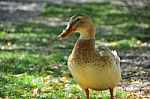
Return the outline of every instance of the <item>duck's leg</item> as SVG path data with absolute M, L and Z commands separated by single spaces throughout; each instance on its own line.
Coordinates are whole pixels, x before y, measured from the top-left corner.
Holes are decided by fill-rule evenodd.
M 88 88 L 86 89 L 84 89 L 86 95 L 86 99 L 89 99 L 89 92 Z
M 114 99 L 113 92 L 114 88 L 112 87 L 113 88 L 109 88 L 110 94 L 110 99 Z

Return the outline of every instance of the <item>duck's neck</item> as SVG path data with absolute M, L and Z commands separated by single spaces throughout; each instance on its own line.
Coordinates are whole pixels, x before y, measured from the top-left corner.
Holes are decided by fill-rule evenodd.
M 81 29 L 80 32 L 80 36 L 76 43 L 72 52 L 73 53 L 84 53 L 82 54 L 86 53 L 84 54 L 89 53 L 93 52 L 91 53 L 95 52 L 95 28 L 92 22 L 89 23 L 91 24 L 87 24 L 87 28 L 85 29 Z
M 95 46 L 95 37 L 82 37 L 80 36 L 77 41 L 76 43 L 87 43 L 87 41 L 90 45 L 91 44 Z
M 84 53 L 82 54 L 90 53 L 88 54 L 95 52 L 95 37 L 88 38 L 84 38 L 80 37 L 77 41 L 73 49 L 72 53 L 79 53 L 77 54 Z
M 91 24 L 87 25 L 87 28 L 86 29 L 82 29 L 78 32 L 80 32 L 80 38 L 84 38 L 82 39 L 87 38 L 95 38 L 95 28 L 92 22 Z

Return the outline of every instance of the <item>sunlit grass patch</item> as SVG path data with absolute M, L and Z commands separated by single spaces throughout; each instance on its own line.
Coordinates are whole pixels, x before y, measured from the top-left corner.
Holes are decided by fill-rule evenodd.
M 1 79 L 2 81 L 0 85 L 2 89 L 1 93 L 1 97 L 5 97 L 8 96 L 10 98 L 17 98 L 26 97 L 30 97 L 31 95 L 31 90 L 33 86 L 32 87 L 31 81 L 33 78 L 34 77 L 30 77 L 24 74 L 22 75 L 24 76 L 19 75 L 21 76 L 15 76 L 7 74 L 1 74 Z
M 73 81 L 72 76 L 71 78 L 63 74 L 64 72 L 58 75 L 53 75 L 53 70 L 52 72 L 48 71 L 44 71 L 40 72 L 35 72 L 31 74 L 30 73 L 14 74 L 9 75 L 11 74 L 2 73 L 0 78 L 1 80 L 0 87 L 1 85 L 1 94 L 0 92 L 1 97 L 16 98 L 63 98 L 61 97 L 68 98 L 77 98 L 84 99 L 85 97 L 85 95 L 83 89 L 81 89 L 81 87 Z M 100 92 L 101 91 L 96 91 L 90 90 L 90 94 L 91 98 L 98 98 L 102 97 L 105 99 L 107 99 L 109 96 L 109 92 L 108 90 Z M 123 94 L 125 97 L 126 93 L 125 95 L 126 92 L 122 91 L 116 89 L 115 93 L 115 97 L 121 97 Z
M 138 40 L 134 38 L 130 38 L 132 39 L 125 39 L 117 41 L 112 42 L 107 45 L 112 46 L 113 46 L 121 48 L 130 47 L 138 47 L 139 45 L 138 44 Z
M 5 97 L 7 96 L 10 98 L 63 98 L 61 97 L 68 98 L 79 98 L 83 99 L 85 98 L 84 91 L 79 87 L 80 86 L 76 84 L 70 79 L 65 81 L 63 77 L 60 77 L 56 78 L 51 75 L 44 76 L 40 75 L 40 76 L 33 74 L 35 75 L 30 75 L 26 73 L 23 74 L 15 75 L 2 75 L 1 78 L 3 81 L 3 85 L 0 90 L 2 91 L 1 96 L 1 97 Z M 105 91 L 99 92 L 101 91 L 96 91 L 90 90 L 90 94 L 91 98 L 101 98 L 105 99 L 109 98 L 109 90 Z M 122 95 L 126 95 L 126 92 L 118 90 L 116 90 L 115 93 L 115 97 L 121 97 Z

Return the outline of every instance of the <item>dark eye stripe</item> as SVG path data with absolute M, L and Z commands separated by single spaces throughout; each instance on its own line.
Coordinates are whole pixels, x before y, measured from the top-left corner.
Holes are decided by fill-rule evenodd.
M 79 21 L 80 19 L 79 18 L 75 21 Z

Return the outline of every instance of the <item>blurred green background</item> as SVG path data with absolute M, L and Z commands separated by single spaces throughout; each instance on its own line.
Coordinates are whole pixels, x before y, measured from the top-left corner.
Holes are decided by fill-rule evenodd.
M 61 98 L 66 99 L 85 99 L 84 93 L 80 87 L 75 83 L 67 67 L 67 58 L 70 53 L 79 34 L 74 34 L 67 38 L 63 40 L 56 39 L 57 37 L 62 31 L 65 27 L 71 16 L 77 13 L 85 13 L 89 15 L 92 19 L 96 27 L 96 45 L 104 45 L 108 47 L 112 50 L 117 50 L 121 60 L 122 75 L 123 79 L 119 84 L 115 92 L 115 97 L 118 99 L 141 99 L 144 97 L 149 98 L 150 80 L 149 78 L 150 74 L 150 12 L 150 6 L 149 2 L 144 1 L 140 0 L 136 1 L 125 0 L 123 1 L 119 0 L 95 1 L 90 0 L 86 1 L 79 0 L 78 2 L 73 0 L 51 1 L 31 0 L 20 1 L 16 0 L 10 1 L 12 0 L 2 0 L 0 3 L 0 20 L 1 24 L 0 25 L 0 98 L 17 99 L 25 98 L 26 99 L 30 98 L 51 99 L 57 99 Z M 98 92 L 90 90 L 91 98 L 98 99 L 96 98 L 108 99 L 109 95 L 109 91 Z

